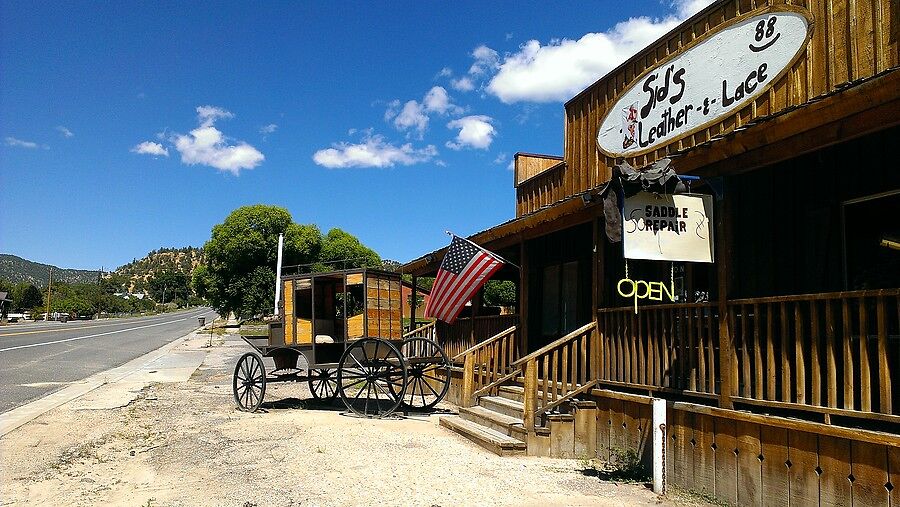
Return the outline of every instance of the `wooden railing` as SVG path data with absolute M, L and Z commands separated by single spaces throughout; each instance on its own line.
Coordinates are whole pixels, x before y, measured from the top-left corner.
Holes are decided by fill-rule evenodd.
M 512 326 L 488 339 L 481 342 L 453 357 L 452 362 L 456 363 L 463 362 L 463 384 L 460 398 L 462 406 L 470 406 L 476 402 L 478 396 L 492 393 L 497 386 L 513 378 L 519 373 L 510 367 L 517 356 L 516 326 Z
M 473 318 L 459 318 L 454 324 L 450 325 L 441 321 L 436 322 L 435 329 L 439 344 L 443 347 L 448 357 L 457 357 L 464 351 L 476 345 L 478 339 L 494 335 L 510 327 L 519 325 L 519 315 L 515 314 L 509 315 L 480 316 Z
M 637 315 L 632 307 L 598 309 L 598 325 L 599 339 L 603 353 L 600 359 L 599 380 L 602 384 L 639 389 L 673 391 L 705 397 L 716 395 L 720 384 L 718 309 L 716 303 L 698 303 L 642 307 Z
M 435 327 L 436 321 L 433 321 L 418 327 L 402 335 L 403 339 L 414 337 L 421 337 L 436 341 L 436 332 Z
M 731 370 L 734 402 L 819 412 L 829 421 L 831 415 L 851 416 L 900 422 L 900 406 L 895 399 L 900 366 L 900 290 L 893 289 L 751 299 L 729 301 L 729 326 L 734 343 Z
M 513 366 L 524 374 L 524 399 L 523 420 L 526 430 L 533 431 L 536 417 L 552 410 L 561 404 L 588 390 L 597 383 L 596 375 L 600 349 L 595 321 L 575 330 L 546 346 L 514 362 Z

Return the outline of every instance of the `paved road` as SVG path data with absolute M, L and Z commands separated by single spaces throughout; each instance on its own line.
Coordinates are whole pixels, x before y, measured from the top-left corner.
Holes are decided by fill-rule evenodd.
M 49 322 L 11 325 L 0 329 L 0 413 L 4 412 L 51 393 L 72 382 L 81 380 L 93 374 L 118 366 L 185 335 L 198 327 L 198 316 L 205 316 L 209 322 L 216 314 L 209 308 L 200 308 L 156 316 L 93 321 Z

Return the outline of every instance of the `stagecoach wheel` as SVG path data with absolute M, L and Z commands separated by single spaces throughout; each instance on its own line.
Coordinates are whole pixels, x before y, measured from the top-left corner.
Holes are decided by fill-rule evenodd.
M 236 365 L 233 378 L 233 392 L 235 401 L 239 409 L 249 412 L 255 412 L 261 404 L 265 394 L 266 378 L 265 368 L 261 357 L 256 353 L 248 352 L 239 359 Z
M 348 410 L 357 415 L 372 418 L 383 418 L 394 412 L 400 404 L 407 381 L 407 369 L 406 362 L 397 348 L 387 341 L 373 338 L 365 338 L 356 341 L 344 352 L 340 360 L 337 377 L 338 387 L 341 398 Z
M 432 340 L 422 337 L 413 337 L 404 341 L 401 346 L 401 351 L 408 364 L 408 375 L 404 393 L 401 398 L 404 405 L 414 409 L 430 409 L 437 405 L 445 396 L 450 386 L 450 363 L 442 348 Z
M 308 379 L 309 388 L 314 398 L 317 400 L 329 402 L 333 401 L 338 395 L 338 387 L 337 374 L 334 369 L 311 369 L 309 372 L 309 381 Z

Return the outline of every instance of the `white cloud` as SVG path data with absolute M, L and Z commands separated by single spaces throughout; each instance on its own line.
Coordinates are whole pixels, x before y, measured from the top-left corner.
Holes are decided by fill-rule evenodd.
M 427 128 L 429 120 L 428 116 L 424 112 L 424 108 L 420 103 L 415 100 L 408 100 L 395 116 L 393 122 L 398 130 L 406 130 L 412 128 L 421 133 Z
M 423 100 L 424 107 L 427 112 L 432 112 L 444 115 L 448 113 L 452 113 L 457 114 L 462 112 L 462 108 L 453 104 L 446 90 L 440 86 L 433 86 L 426 94 Z
M 600 78 L 628 58 L 676 26 L 685 19 L 709 4 L 713 0 L 677 0 L 672 3 L 675 13 L 662 19 L 653 19 L 646 17 L 632 18 L 618 24 L 606 32 L 586 34 L 577 40 L 564 39 L 551 41 L 545 45 L 536 40 L 530 40 L 520 46 L 519 51 L 505 56 L 487 87 L 487 91 L 505 103 L 524 102 L 551 102 L 567 100 Z
M 429 145 L 421 149 L 414 149 L 410 143 L 399 146 L 386 142 L 381 135 L 372 135 L 365 138 L 362 143 L 354 144 L 344 142 L 334 144 L 332 148 L 323 149 L 318 151 L 313 155 L 313 159 L 316 164 L 329 168 L 368 167 L 392 167 L 398 164 L 407 166 L 419 163 L 427 162 L 438 154 L 435 146 Z
M 475 75 L 479 75 L 497 68 L 499 61 L 499 54 L 494 50 L 484 45 L 480 45 L 474 49 L 471 55 L 475 60 L 469 70 L 469 74 Z
M 260 134 L 269 134 L 273 133 L 277 130 L 278 126 L 278 125 L 273 123 L 264 126 L 259 129 Z
M 234 117 L 234 114 L 222 108 L 206 105 L 208 106 L 199 106 L 195 109 L 198 115 L 198 120 L 201 127 L 207 127 L 212 125 L 219 119 L 229 119 Z
M 459 91 L 465 92 L 472 91 L 475 87 L 472 79 L 467 76 L 464 76 L 457 79 L 451 80 L 451 86 L 455 89 Z
M 453 75 L 453 73 L 452 69 L 448 67 L 444 67 L 439 72 L 436 77 L 449 77 Z
M 13 137 L 5 137 L 5 143 L 9 146 L 24 148 L 29 149 L 36 149 L 38 148 L 49 149 L 49 147 L 45 145 L 41 145 L 34 142 L 21 140 Z
M 72 132 L 67 128 L 63 126 L 57 126 L 56 129 L 58 131 L 65 137 L 68 138 L 74 137 L 75 134 Z
M 497 156 L 493 162 L 494 164 L 498 165 L 502 164 L 506 161 L 507 157 L 507 153 L 505 152 L 500 152 Z
M 159 143 L 149 141 L 145 141 L 133 147 L 130 151 L 139 154 L 145 154 L 155 156 L 164 156 L 168 157 L 169 155 L 168 149 Z
M 478 149 L 487 149 L 493 141 L 493 138 L 496 134 L 496 130 L 492 124 L 493 120 L 491 117 L 484 115 L 473 115 L 457 119 L 450 122 L 446 126 L 450 129 L 460 129 L 455 141 L 447 141 L 446 146 L 451 149 L 458 150 L 468 147 Z
M 507 166 L 507 170 L 512 171 L 515 169 L 515 158 L 514 158 L 510 160 Z
M 200 164 L 209 166 L 238 175 L 242 169 L 253 169 L 264 161 L 265 156 L 254 147 L 244 142 L 233 145 L 228 144 L 222 132 L 211 125 L 205 126 L 201 117 L 201 127 L 193 130 L 187 135 L 176 135 L 173 139 L 174 146 L 181 154 L 181 162 L 190 165 Z

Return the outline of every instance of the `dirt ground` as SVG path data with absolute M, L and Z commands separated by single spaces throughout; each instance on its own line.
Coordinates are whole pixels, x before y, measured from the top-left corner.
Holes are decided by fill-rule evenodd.
M 207 352 L 204 362 L 187 382 L 157 383 L 137 388 L 137 398 L 119 408 L 85 409 L 92 401 L 121 395 L 123 386 L 106 385 L 78 400 L 52 410 L 0 439 L 0 505 L 53 505 L 208 506 L 385 505 L 453 506 L 460 505 L 693 505 L 692 500 L 659 498 L 642 485 L 606 482 L 584 473 L 584 462 L 523 457 L 501 458 L 438 426 L 437 415 L 371 421 L 345 415 L 339 401 L 333 406 L 311 404 L 305 384 L 269 385 L 263 411 L 253 414 L 236 411 L 231 396 L 231 372 L 235 359 L 249 348 L 235 336 L 216 337 L 208 348 L 207 336 L 189 339 L 183 347 Z

